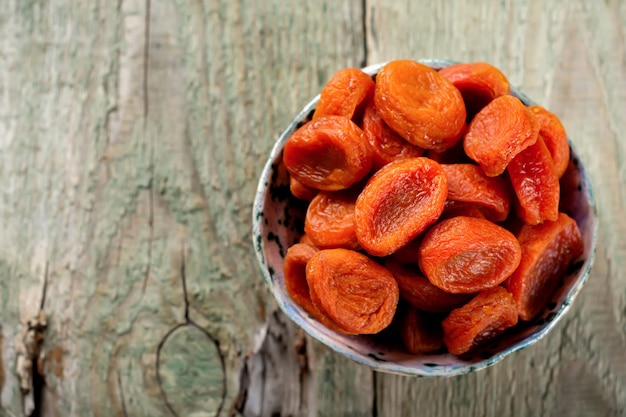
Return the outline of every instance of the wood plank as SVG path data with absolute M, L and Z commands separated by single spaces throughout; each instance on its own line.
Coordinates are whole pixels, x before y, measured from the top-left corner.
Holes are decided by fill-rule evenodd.
M 623 219 L 626 144 L 620 137 L 625 128 L 626 98 L 624 94 L 626 81 L 623 2 L 545 2 L 528 0 L 517 2 L 367 2 L 368 60 L 372 63 L 400 57 L 422 58 L 437 57 L 465 61 L 484 60 L 500 67 L 514 84 L 561 117 L 575 145 L 592 176 L 600 218 L 599 244 L 595 266 L 586 286 L 563 321 L 558 324 L 552 333 L 532 347 L 517 353 L 491 368 L 474 374 L 447 379 L 413 379 L 381 374 L 377 376 L 377 415 L 392 416 L 410 415 L 416 410 L 425 415 L 507 415 L 511 416 L 544 415 L 626 415 L 626 278 L 619 271 L 623 270 L 626 248 L 622 238 L 626 224 Z
M 370 371 L 345 362 L 298 332 L 291 323 L 273 312 L 276 307 L 261 278 L 251 246 L 250 219 L 256 178 L 275 139 L 286 124 L 337 68 L 360 65 L 364 58 L 361 5 L 350 1 L 309 3 L 274 1 L 119 0 L 27 2 L 8 0 L 0 5 L 0 56 L 7 59 L 0 67 L 0 230 L 0 306 L 1 330 L 0 415 L 23 415 L 19 383 L 14 372 L 16 353 L 13 340 L 21 330 L 19 323 L 36 314 L 43 295 L 44 269 L 49 264 L 44 308 L 49 324 L 45 337 L 43 367 L 45 383 L 41 416 L 173 415 L 288 415 L 317 415 L 317 410 L 347 411 L 349 415 L 370 415 L 373 384 Z M 267 358 L 271 340 L 278 340 L 282 362 L 255 362 L 255 358 Z M 245 367 L 252 372 L 275 375 L 274 379 L 259 378 L 242 387 Z M 251 391 L 273 394 L 252 401 Z M 278 327 L 276 339 L 266 336 Z M 353 385 L 355 374 L 364 385 Z
M 7 0 L 0 4 L 0 231 L 0 415 L 22 415 L 22 402 L 15 370 L 16 344 L 25 320 L 36 315 L 47 279 L 45 305 L 49 325 L 44 344 L 43 415 L 268 415 L 413 415 L 417 409 L 425 415 L 626 415 L 626 280 L 619 273 L 624 267 L 624 157 L 626 146 L 619 136 L 625 130 L 626 80 L 624 31 L 626 16 L 625 2 L 489 2 L 367 1 L 364 22 L 360 2 L 233 1 L 149 0 L 27 2 Z M 249 217 L 256 177 L 279 131 L 337 69 L 399 57 L 443 57 L 463 61 L 486 60 L 502 68 L 516 85 L 561 116 L 593 178 L 601 221 L 596 265 L 588 283 L 564 321 L 543 341 L 487 370 L 459 378 L 431 380 L 376 374 L 335 354 L 305 336 L 278 312 L 259 275 L 250 243 Z

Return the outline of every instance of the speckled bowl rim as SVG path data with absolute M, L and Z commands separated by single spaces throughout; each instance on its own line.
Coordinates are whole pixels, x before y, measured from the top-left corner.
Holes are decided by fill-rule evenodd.
M 263 231 L 263 207 L 266 200 L 274 164 L 278 159 L 288 138 L 315 108 L 320 98 L 319 93 L 293 119 L 274 145 L 261 174 L 255 196 L 252 220 L 253 242 L 257 258 L 265 281 L 282 311 L 311 336 L 326 346 L 354 361 L 378 371 L 403 375 L 425 377 L 447 377 L 461 375 L 480 370 L 495 364 L 514 352 L 519 351 L 537 342 L 550 332 L 566 313 L 588 279 L 595 257 L 598 230 L 597 211 L 591 180 L 569 137 L 568 139 L 573 159 L 579 161 L 578 166 L 584 196 L 590 205 L 592 228 L 591 246 L 589 253 L 554 316 L 541 329 L 514 343 L 490 357 L 480 361 L 464 365 L 441 365 L 418 367 L 383 361 L 371 355 L 364 355 L 348 347 L 337 343 L 329 333 L 320 331 L 294 312 L 297 308 L 292 301 L 278 295 L 274 289 L 274 283 L 264 256 L 265 248 L 262 237 Z M 457 61 L 438 59 L 423 59 L 417 61 L 436 70 L 458 63 Z M 511 87 L 511 93 L 528 106 L 537 104 L 516 88 Z M 368 75 L 375 75 L 388 62 L 384 62 L 361 68 Z

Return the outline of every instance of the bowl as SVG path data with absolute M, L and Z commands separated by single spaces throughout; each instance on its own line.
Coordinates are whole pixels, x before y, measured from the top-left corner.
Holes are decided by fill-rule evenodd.
M 402 346 L 392 342 L 384 334 L 351 336 L 335 333 L 317 321 L 291 300 L 285 288 L 283 269 L 284 258 L 288 247 L 297 242 L 302 233 L 306 204 L 292 196 L 289 190 L 289 178 L 282 161 L 282 151 L 287 140 L 295 130 L 310 120 L 319 98 L 319 94 L 305 106 L 290 123 L 274 145 L 260 177 L 253 207 L 253 243 L 263 276 L 281 310 L 293 321 L 312 337 L 345 357 L 378 371 L 405 375 L 429 377 L 456 376 L 479 370 L 494 364 L 511 354 L 535 343 L 551 331 L 559 320 L 564 316 L 589 276 L 595 253 L 598 226 L 596 218 L 596 209 L 590 179 L 570 140 L 571 157 L 567 175 L 575 185 L 570 192 L 562 196 L 562 209 L 576 221 L 581 231 L 585 247 L 583 256 L 572 265 L 561 281 L 558 289 L 541 313 L 532 321 L 520 323 L 490 343 L 469 354 L 458 356 L 447 353 L 412 355 L 406 352 Z M 432 59 L 417 61 L 437 70 L 457 63 L 453 61 Z M 511 88 L 512 94 L 528 105 L 536 104 L 516 88 Z M 374 76 L 386 63 L 381 63 L 362 68 L 368 74 Z

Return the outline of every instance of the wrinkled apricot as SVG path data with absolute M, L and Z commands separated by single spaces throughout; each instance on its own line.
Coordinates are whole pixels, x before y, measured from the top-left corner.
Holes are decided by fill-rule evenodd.
M 448 191 L 446 176 L 439 164 L 427 158 L 422 157 L 390 162 L 372 176 L 357 199 L 355 207 L 355 221 L 357 238 L 361 246 L 369 253 L 375 256 L 386 256 L 409 243 L 430 225 L 435 222 L 443 210 Z
M 413 307 L 408 307 L 403 313 L 400 323 L 400 333 L 402 341 L 407 351 L 412 354 L 420 354 L 433 352 L 443 348 L 443 333 L 439 318 L 434 315 L 423 312 Z
M 414 307 L 427 312 L 439 313 L 448 312 L 463 305 L 471 299 L 473 295 L 469 294 L 455 294 L 444 291 L 433 285 L 430 281 L 420 274 L 418 269 L 411 265 L 404 265 L 398 262 L 389 261 L 384 264 L 391 273 L 392 273 L 398 284 L 401 297 Z
M 503 95 L 510 94 L 510 86 L 507 78 L 501 71 L 492 65 L 484 62 L 475 62 L 471 63 L 463 63 L 451 65 L 440 70 L 439 73 L 450 81 L 460 92 L 462 96 L 466 107 L 468 120 L 472 119 L 474 115 L 495 98 Z
M 305 234 L 303 234 L 300 238 L 298 243 L 305 244 L 306 244 L 315 248 L 317 248 L 310 238 Z
M 436 71 L 420 63 L 409 60 L 396 60 L 388 63 L 378 72 L 376 79 L 376 88 L 374 98 L 376 107 L 385 122 L 409 142 L 424 149 L 433 149 L 440 152 L 452 147 L 460 138 L 465 123 L 466 115 L 465 107 L 460 92 L 449 81 Z
M 536 143 L 523 151 L 514 158 L 509 165 L 508 172 L 513 189 L 517 197 L 516 204 L 516 210 L 519 217 L 527 224 L 536 225 L 546 220 L 555 221 L 558 215 L 560 192 L 559 179 L 554 171 L 552 159 L 540 135 Z
M 511 205 L 511 193 L 508 185 L 505 179 L 501 177 L 488 177 L 479 166 L 468 164 L 441 164 L 442 168 L 446 174 L 448 185 L 448 200 L 471 203 L 485 207 L 490 215 L 489 219 L 495 222 L 499 222 L 505 220 L 509 213 Z
M 412 264 L 418 264 L 418 252 L 419 248 L 423 235 L 419 235 L 418 237 L 412 240 L 407 244 L 403 246 L 395 251 L 390 255 L 390 259 L 401 263 Z
M 532 112 L 518 99 L 509 95 L 504 95 L 493 100 L 479 112 L 475 116 L 469 126 L 464 138 L 464 148 L 467 155 L 479 164 L 486 174 L 491 177 L 502 174 L 511 160 L 522 151 L 536 142 L 539 131 L 539 123 Z
M 306 186 L 294 178 L 294 177 L 290 177 L 290 191 L 296 198 L 310 202 L 320 190 Z
M 353 120 L 362 114 L 364 107 L 374 95 L 375 85 L 371 77 L 359 69 L 353 68 L 348 68 L 337 71 L 323 88 L 320 94 L 320 99 L 317 105 L 314 113 L 312 119 L 315 120 L 323 116 L 332 115 L 343 116 Z
M 505 229 L 487 220 L 470 217 L 460 216 L 444 220 L 434 226 L 426 233 L 419 250 L 419 264 L 422 271 L 432 284 L 447 292 L 456 293 L 474 293 L 499 284 L 508 278 L 515 270 L 519 264 L 521 257 L 521 248 L 515 236 Z
M 396 281 L 388 270 L 363 254 L 346 249 L 325 249 L 318 252 L 307 262 L 306 275 L 312 301 L 322 312 L 349 333 L 362 334 L 375 334 L 386 328 L 392 322 L 399 299 L 399 290 Z
M 507 329 L 517 324 L 518 316 L 516 305 L 512 295 L 499 285 L 481 292 L 468 303 L 460 308 L 451 311 L 449 315 L 443 320 L 442 325 L 444 337 L 444 343 L 451 354 L 459 355 L 471 351 L 501 334 Z
M 309 287 L 306 278 L 306 266 L 309 260 L 317 253 L 317 249 L 311 246 L 303 244 L 295 244 L 289 248 L 285 257 L 283 268 L 286 291 L 293 301 L 300 306 L 318 321 L 333 330 L 343 333 L 348 333 L 338 326 L 329 318 L 322 313 L 313 303 L 310 296 Z
M 427 150 L 423 156 L 427 157 L 441 164 L 474 163 L 465 153 L 463 146 L 463 141 L 459 140 L 454 146 L 442 152 L 437 152 L 433 150 Z M 462 138 L 467 129 L 467 125 L 464 126 Z
M 348 188 L 363 178 L 371 170 L 372 158 L 371 149 L 367 143 L 362 130 L 348 118 L 341 116 L 324 116 L 307 123 L 294 132 L 285 143 L 283 155 L 283 160 L 288 171 L 296 180 L 309 187 L 317 189 L 330 191 Z
M 305 218 L 304 230 L 306 234 L 316 247 L 321 249 L 328 248 L 336 248 L 359 249 L 360 247 L 355 233 L 354 210 L 356 198 L 356 194 L 352 189 L 332 192 L 324 191 L 319 192 L 311 202 L 307 210 Z
M 503 285 L 512 293 L 518 307 L 520 319 L 527 321 L 535 317 L 545 306 L 558 287 L 559 281 L 574 260 L 580 257 L 583 252 L 583 242 L 580 231 L 575 221 L 564 213 L 559 213 L 557 221 L 547 221 L 538 225 L 523 225 L 518 237 L 522 250 L 522 258 L 519 266 L 513 274 Z
M 481 210 L 478 205 L 457 201 L 451 200 L 447 200 L 445 204 L 444 209 L 439 219 L 440 220 L 448 219 L 454 217 L 460 216 L 473 217 L 482 219 L 486 219 L 486 217 Z
M 411 144 L 390 128 L 384 121 L 376 110 L 373 101 L 366 108 L 363 117 L 362 126 L 363 130 L 373 152 L 373 170 L 378 170 L 388 163 L 400 159 L 404 159 L 423 156 L 424 149 Z
M 558 117 L 541 106 L 529 106 L 529 110 L 534 113 L 540 125 L 540 133 L 550 153 L 554 166 L 557 177 L 561 178 L 566 171 L 570 157 L 570 149 L 565 129 Z

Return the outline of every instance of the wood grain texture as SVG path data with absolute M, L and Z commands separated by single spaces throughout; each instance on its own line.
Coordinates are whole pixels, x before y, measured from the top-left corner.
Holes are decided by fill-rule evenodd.
M 626 416 L 626 288 L 625 197 L 626 123 L 626 1 L 502 1 L 320 0 L 309 2 L 270 0 L 3 0 L 0 9 L 0 416 L 22 416 L 14 339 L 43 302 L 48 321 L 45 344 L 42 416 L 227 416 L 354 416 L 461 415 Z M 307 337 L 278 311 L 260 276 L 251 244 L 250 216 L 257 175 L 281 130 L 338 68 L 401 58 L 441 57 L 464 61 L 484 60 L 499 66 L 516 86 L 560 116 L 592 176 L 600 218 L 599 246 L 592 276 L 565 319 L 541 342 L 484 371 L 461 377 L 432 380 L 376 374 L 337 355 Z
M 49 324 L 45 342 L 43 416 L 236 415 L 244 362 L 262 346 L 267 321 L 275 306 L 261 278 L 252 249 L 250 228 L 251 208 L 257 178 L 272 143 L 294 114 L 316 93 L 334 70 L 362 63 L 364 52 L 360 3 L 320 1 L 315 6 L 294 2 L 162 0 L 72 1 L 7 0 L 0 5 L 0 151 L 0 230 L 0 306 L 3 374 L 0 415 L 21 415 L 22 407 L 16 374 L 14 338 L 25 320 L 36 313 L 43 294 L 44 266 L 50 263 L 45 308 Z M 273 393 L 280 414 L 283 406 L 315 416 L 317 392 L 342 378 L 351 378 L 356 365 L 330 368 L 324 379 L 310 378 L 308 407 L 286 397 L 292 386 Z M 310 343 L 308 365 L 314 375 L 334 355 Z M 357 395 L 323 403 L 337 410 L 358 408 L 362 401 Z M 283 349 L 295 351 L 293 324 L 287 322 Z M 272 369 L 300 369 L 295 352 L 290 361 L 267 365 Z
M 493 367 L 475 374 L 442 380 L 413 379 L 384 375 L 377 377 L 378 415 L 391 416 L 411 415 L 413 409 L 430 416 L 468 415 L 499 416 L 579 416 L 586 415 L 609 416 L 626 415 L 626 279 L 622 273 L 626 251 L 623 238 L 626 225 L 623 221 L 626 143 L 621 136 L 626 129 L 626 69 L 624 31 L 624 2 L 615 1 L 599 2 L 572 1 L 546 2 L 532 0 L 517 2 L 381 2 L 367 1 L 368 60 L 372 63 L 400 57 L 422 58 L 435 57 L 464 61 L 487 60 L 502 69 L 514 85 L 560 116 L 592 177 L 600 219 L 599 242 L 595 266 L 586 286 L 567 315 L 548 336 L 532 347 L 515 354 Z

